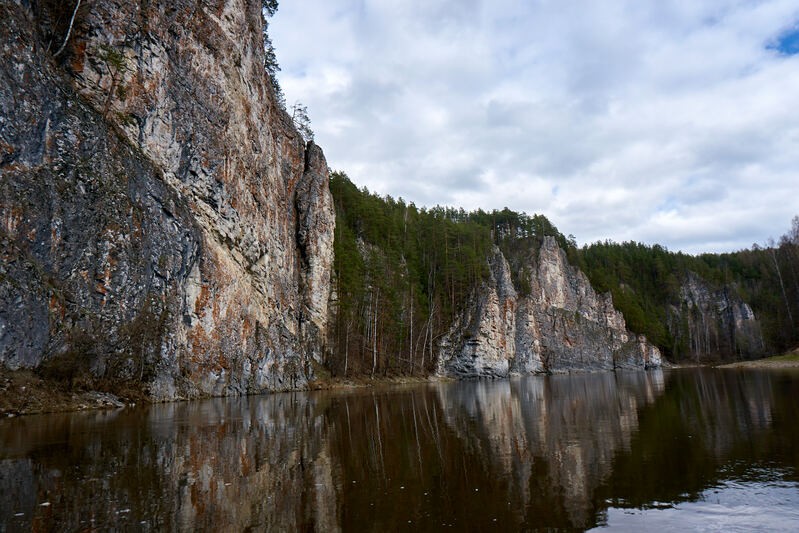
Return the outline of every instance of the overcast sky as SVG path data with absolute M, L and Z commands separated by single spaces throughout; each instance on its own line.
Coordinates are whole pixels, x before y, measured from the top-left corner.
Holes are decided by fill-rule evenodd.
M 505 208 L 546 215 L 564 234 L 573 234 L 580 244 L 606 239 L 639 241 L 693 253 L 737 250 L 785 233 L 799 210 L 799 2 L 795 0 L 736 1 L 732 0 L 283 0 L 269 26 L 282 70 L 279 77 L 289 105 L 298 100 L 307 105 L 313 129 L 332 169 L 345 171 L 356 184 L 424 206 L 445 205 L 489 209 Z

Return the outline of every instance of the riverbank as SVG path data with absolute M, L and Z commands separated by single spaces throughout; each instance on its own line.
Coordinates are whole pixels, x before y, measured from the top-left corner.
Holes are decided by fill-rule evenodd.
M 132 405 L 145 399 L 140 392 L 130 391 L 129 397 L 125 398 L 107 392 L 74 389 L 66 382 L 44 379 L 33 372 L 25 370 L 11 371 L 0 368 L 0 416 L 5 417 L 30 414 L 56 412 L 77 411 L 93 409 L 116 408 Z
M 738 362 L 724 365 L 719 365 L 718 368 L 749 369 L 780 369 L 795 368 L 799 369 L 799 347 L 791 352 L 784 354 L 758 360 Z
M 22 415 L 118 408 L 149 402 L 148 398 L 142 391 L 135 389 L 126 389 L 116 394 L 104 391 L 74 389 L 67 382 L 45 379 L 33 372 L 25 370 L 11 371 L 0 368 L 0 417 L 12 417 Z M 451 378 L 436 376 L 404 376 L 400 375 L 386 376 L 354 376 L 346 378 L 332 377 L 323 374 L 322 378 L 310 382 L 306 390 L 320 390 L 395 387 L 399 385 L 410 385 L 451 380 Z
M 147 396 L 140 390 L 131 388 L 120 391 L 115 390 L 116 394 L 104 391 L 75 389 L 65 382 L 57 380 L 45 379 L 33 372 L 24 370 L 12 371 L 0 368 L 0 417 L 6 417 L 33 414 L 119 408 L 149 402 Z M 454 381 L 454 378 L 438 376 L 416 376 L 398 375 L 370 377 L 370 376 L 331 377 L 327 372 L 321 371 L 316 374 L 321 378 L 308 383 L 307 390 L 341 390 L 365 388 L 377 388 L 445 381 Z M 789 353 L 759 360 L 739 362 L 716 366 L 718 368 L 771 369 L 799 368 L 799 348 Z M 673 369 L 712 366 L 707 364 L 688 363 L 678 364 L 664 363 L 663 369 Z

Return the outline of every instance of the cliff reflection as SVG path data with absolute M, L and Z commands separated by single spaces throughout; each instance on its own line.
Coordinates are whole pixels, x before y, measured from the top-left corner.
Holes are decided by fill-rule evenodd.
M 651 372 L 589 374 L 474 384 L 475 391 L 462 388 L 440 388 L 448 423 L 461 438 L 480 452 L 476 455 L 488 463 L 487 467 L 513 482 L 508 498 L 519 498 L 514 507 L 518 513 L 517 519 L 529 527 L 540 523 L 540 516 L 548 516 L 547 525 L 570 527 L 588 527 L 594 520 L 593 491 L 610 470 L 615 451 L 628 448 L 632 435 L 638 426 L 637 413 L 644 404 L 653 402 L 665 389 L 662 370 Z
M 324 397 L 304 394 L 283 394 L 268 397 L 167 404 L 139 410 L 30 417 L 7 421 L 0 427 L 3 459 L 0 463 L 0 490 L 14 495 L 13 500 L 3 499 L 0 515 L 9 529 L 77 529 L 198 530 L 238 530 L 250 527 L 273 530 L 299 530 L 311 524 L 328 531 L 336 522 L 332 469 L 322 415 L 326 409 Z
M 113 412 L 31 417 L 0 421 L 0 530 L 34 529 L 241 530 L 375 530 L 461 528 L 589 527 L 601 523 L 607 505 L 640 505 L 691 498 L 724 476 L 758 461 L 781 465 L 796 474 L 796 379 L 772 374 L 658 371 L 523 378 L 508 381 L 434 384 L 397 389 L 323 393 L 301 393 L 161 405 Z

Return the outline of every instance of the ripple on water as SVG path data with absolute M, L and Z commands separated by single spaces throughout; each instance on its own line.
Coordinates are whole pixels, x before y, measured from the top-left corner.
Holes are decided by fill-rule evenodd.
M 696 501 L 638 509 L 611 507 L 607 509 L 607 517 L 603 524 L 596 529 L 610 528 L 616 531 L 640 531 L 647 530 L 747 532 L 752 531 L 799 531 L 799 484 L 791 481 L 772 481 L 784 477 L 778 472 L 760 470 L 742 479 L 728 480 L 702 493 Z

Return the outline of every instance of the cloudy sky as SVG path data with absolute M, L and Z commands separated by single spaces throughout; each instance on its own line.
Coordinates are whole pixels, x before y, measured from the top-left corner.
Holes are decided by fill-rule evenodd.
M 355 183 L 383 195 L 400 196 L 421 206 L 446 205 L 489 209 L 506 207 L 547 216 L 565 234 L 574 234 L 580 244 L 607 239 L 658 243 L 689 253 L 737 250 L 785 233 L 799 210 L 799 2 L 792 0 L 283 0 L 269 27 L 282 69 L 279 78 L 289 103 L 306 103 L 316 137 L 333 169 L 345 171 Z

